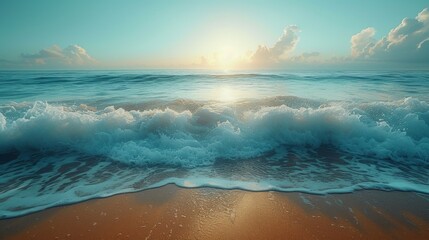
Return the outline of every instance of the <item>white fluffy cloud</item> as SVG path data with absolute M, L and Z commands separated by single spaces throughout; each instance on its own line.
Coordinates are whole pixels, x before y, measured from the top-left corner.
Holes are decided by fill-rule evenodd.
M 298 31 L 300 31 L 298 27 L 294 25 L 286 27 L 282 35 L 274 45 L 273 47 L 269 47 L 262 45 L 258 46 L 257 50 L 253 54 L 251 57 L 251 61 L 257 63 L 274 63 L 278 62 L 283 59 L 288 57 L 288 56 L 295 48 L 299 41 Z
M 356 34 L 351 37 L 351 53 L 353 57 L 356 57 L 365 56 L 369 51 L 375 44 L 375 39 L 373 38 L 375 34 L 375 29 L 370 27 L 365 29 L 364 29 L 360 32 Z
M 351 41 L 351 51 L 352 57 L 360 59 L 368 59 L 388 61 L 425 62 L 429 61 L 429 9 L 427 8 L 421 11 L 415 18 L 404 18 L 400 24 L 389 32 L 388 35 L 377 41 L 373 38 L 375 34 L 375 28 L 367 28 L 352 36 Z
M 94 63 L 95 61 L 87 52 L 84 48 L 78 45 L 71 45 L 63 49 L 56 45 L 54 45 L 48 48 L 40 50 L 38 53 L 32 54 L 22 54 L 21 56 L 25 63 L 37 65 L 67 66 L 80 66 Z

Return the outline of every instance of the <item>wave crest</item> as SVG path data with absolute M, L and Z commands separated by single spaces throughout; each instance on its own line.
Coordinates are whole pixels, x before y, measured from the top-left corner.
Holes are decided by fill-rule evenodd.
M 141 165 L 165 163 L 190 167 L 212 164 L 216 159 L 243 159 L 258 156 L 274 149 L 304 148 L 315 149 L 323 145 L 330 145 L 342 151 L 363 156 L 400 161 L 427 161 L 429 157 L 429 104 L 409 97 L 398 101 L 357 104 L 342 102 L 323 103 L 319 106 L 297 105 L 295 99 L 271 107 L 268 100 L 253 101 L 251 109 L 248 102 L 232 104 L 206 103 L 195 109 L 176 111 L 170 108 L 146 110 L 127 110 L 111 106 L 98 111 L 88 106 L 70 106 L 54 105 L 43 102 L 35 102 L 31 107 L 11 108 L 0 113 L 0 151 L 4 152 L 14 148 L 20 151 L 58 151 L 69 149 L 80 152 L 105 156 L 124 163 Z M 271 99 L 277 103 L 279 99 Z

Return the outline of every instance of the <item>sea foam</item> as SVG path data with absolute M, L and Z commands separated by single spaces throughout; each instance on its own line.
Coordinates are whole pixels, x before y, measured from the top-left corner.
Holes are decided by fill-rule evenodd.
M 127 110 L 110 106 L 98 111 L 92 111 L 76 106 L 59 106 L 37 101 L 27 109 L 10 111 L 0 115 L 0 150 L 5 151 L 16 149 L 22 152 L 40 150 L 60 151 L 68 148 L 81 153 L 105 156 L 120 162 L 140 165 L 165 163 L 191 167 L 213 164 L 217 158 L 232 159 L 243 159 L 257 156 L 277 148 L 305 148 L 316 149 L 324 145 L 328 145 L 347 153 L 397 161 L 429 161 L 429 107 L 427 103 L 411 98 L 407 98 L 399 101 L 367 103 L 358 105 L 341 102 L 326 103 L 318 107 L 289 107 L 287 99 L 281 105 L 268 107 L 252 102 L 252 109 L 245 109 L 246 102 L 238 103 L 232 106 L 216 103 L 206 104 L 194 110 L 175 111 L 169 108 L 146 110 Z
M 428 101 L 429 77 L 428 73 L 384 73 L 368 72 L 352 73 L 240 74 L 230 75 L 122 72 L 61 72 L 0 72 L 0 213 L 0 218 L 14 217 L 51 207 L 120 193 L 137 191 L 172 183 L 184 187 L 210 187 L 256 191 L 274 190 L 279 191 L 298 191 L 316 194 L 341 193 L 364 189 L 414 191 L 429 194 L 429 106 Z

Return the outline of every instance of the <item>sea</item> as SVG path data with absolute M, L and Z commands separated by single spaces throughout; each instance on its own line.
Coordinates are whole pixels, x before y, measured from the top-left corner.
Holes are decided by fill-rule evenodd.
M 348 193 L 361 190 L 411 191 L 429 195 L 429 71 L 322 71 L 225 72 L 181 70 L 146 70 L 142 71 L 0 71 L 0 218 L 11 218 L 56 206 L 128 192 L 134 192 L 172 184 L 186 188 L 207 187 L 256 191 L 302 192 L 315 194 Z

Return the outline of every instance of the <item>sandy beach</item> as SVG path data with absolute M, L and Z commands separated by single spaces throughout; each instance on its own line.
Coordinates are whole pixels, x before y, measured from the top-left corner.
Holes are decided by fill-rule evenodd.
M 314 195 L 300 193 L 252 192 L 237 190 L 222 190 L 210 188 L 185 189 L 170 185 L 159 188 L 135 193 L 123 194 L 101 199 L 96 199 L 70 205 L 53 208 L 25 216 L 10 219 L 0 220 L 0 239 L 429 239 L 429 196 L 417 193 L 405 192 L 362 191 L 346 194 Z

